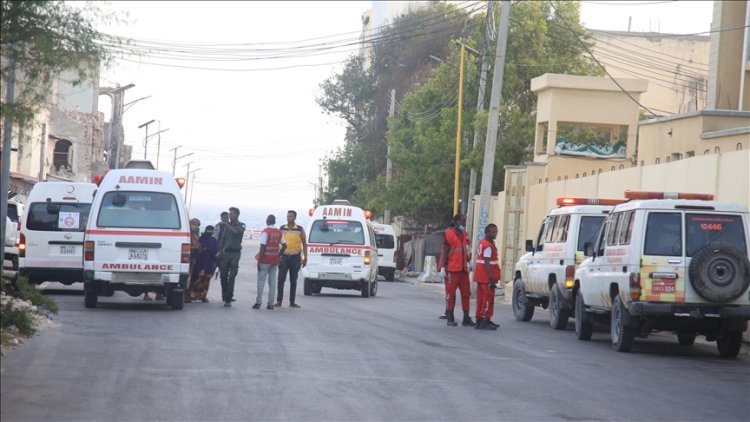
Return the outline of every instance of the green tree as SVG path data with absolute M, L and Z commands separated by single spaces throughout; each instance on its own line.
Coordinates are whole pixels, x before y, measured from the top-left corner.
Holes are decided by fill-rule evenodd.
M 394 21 L 393 25 L 384 28 L 374 37 L 369 62 L 359 56 L 352 56 L 346 63 L 343 70 L 324 81 L 317 102 L 326 114 L 344 119 L 347 129 L 344 146 L 323 159 L 328 179 L 322 202 L 327 203 L 336 198 L 345 198 L 360 206 L 370 206 L 383 202 L 374 200 L 371 182 L 384 173 L 387 148 L 386 137 L 390 90 L 396 89 L 397 100 L 416 85 L 422 84 L 429 76 L 429 72 L 435 65 L 430 56 L 444 57 L 447 53 L 450 40 L 465 31 L 468 17 L 466 11 L 443 2 L 436 2 L 410 12 Z
M 395 214 L 407 217 L 415 221 L 439 227 L 447 223 L 452 211 L 457 105 L 449 100 L 456 97 L 458 76 L 458 49 L 452 46 L 449 62 L 436 69 L 427 83 L 406 95 L 402 102 L 399 114 L 389 121 L 388 140 L 394 165 L 394 176 L 388 191 L 380 180 L 371 183 L 366 190 L 378 208 L 390 208 Z M 512 9 L 507 48 L 499 133 L 492 192 L 502 189 L 504 176 L 503 165 L 520 164 L 532 158 L 536 113 L 536 94 L 530 90 L 530 80 L 545 73 L 556 73 L 586 75 L 601 75 L 601 71 L 587 59 L 581 42 L 590 43 L 590 38 L 579 24 L 580 10 L 578 2 L 554 2 L 556 13 L 549 2 L 515 2 Z M 473 167 L 481 173 L 487 121 L 487 112 L 475 113 L 477 89 L 477 68 L 473 60 L 466 60 L 463 111 L 464 129 L 463 138 L 461 186 L 468 186 L 468 169 Z M 463 42 L 474 47 L 482 45 L 482 29 L 477 29 Z M 467 142 L 472 139 L 476 130 L 483 142 L 471 152 Z M 423 113 L 436 105 L 445 104 L 438 113 L 431 114 L 432 119 L 425 118 Z M 495 47 L 493 42 L 487 52 L 493 58 Z M 487 93 L 491 92 L 491 80 L 487 80 Z M 562 21 L 574 28 L 574 34 Z M 494 11 L 499 16 L 499 8 Z
M 50 84 L 61 72 L 73 69 L 78 71 L 74 86 L 97 74 L 100 65 L 107 64 L 112 57 L 105 45 L 120 42 L 106 36 L 95 28 L 95 23 L 117 19 L 114 15 L 104 14 L 95 4 L 72 5 L 62 1 L 14 1 L 2 0 L 2 14 L 0 22 L 0 45 L 2 52 L 3 70 L 8 69 L 9 60 L 14 59 L 16 72 L 15 98 L 12 106 L 4 104 L 0 115 L 12 113 L 13 121 L 19 124 L 28 124 L 41 107 L 47 102 Z M 1 75 L 4 86 L 8 75 L 4 70 Z

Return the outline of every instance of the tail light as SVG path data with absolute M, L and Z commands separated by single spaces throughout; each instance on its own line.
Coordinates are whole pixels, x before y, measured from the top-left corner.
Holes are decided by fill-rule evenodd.
M 25 235 L 21 232 L 17 246 L 19 254 L 19 257 L 25 257 L 26 244 L 25 241 Z
M 371 251 L 367 250 L 364 255 L 364 264 L 366 265 L 370 265 L 371 263 Z
M 574 285 L 575 267 L 574 265 L 567 265 L 565 271 L 565 287 L 568 288 L 573 288 Z
M 84 244 L 84 260 L 87 261 L 93 261 L 94 259 L 94 254 L 95 246 L 94 241 L 86 241 Z
M 396 263 L 397 261 L 398 250 L 395 250 L 393 256 L 393 262 Z
M 641 295 L 640 273 L 631 273 L 629 278 L 630 296 L 631 300 L 639 300 Z
M 185 264 L 189 264 L 190 262 L 190 255 L 191 245 L 188 243 L 183 243 L 181 246 L 181 263 Z

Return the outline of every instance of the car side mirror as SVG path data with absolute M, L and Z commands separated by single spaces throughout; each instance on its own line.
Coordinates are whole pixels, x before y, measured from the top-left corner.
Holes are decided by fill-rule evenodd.
M 584 255 L 588 257 L 590 257 L 594 256 L 594 246 L 592 242 L 585 242 L 584 245 Z
M 525 242 L 525 251 L 528 252 L 533 252 L 534 250 L 533 240 L 527 239 Z

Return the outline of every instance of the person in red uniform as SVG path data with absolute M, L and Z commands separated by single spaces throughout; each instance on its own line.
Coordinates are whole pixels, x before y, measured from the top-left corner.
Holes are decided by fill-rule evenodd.
M 460 290 L 462 309 L 464 314 L 462 324 L 464 326 L 475 326 L 470 316 L 470 297 L 471 293 L 469 275 L 469 242 L 468 235 L 465 230 L 466 217 L 462 214 L 456 214 L 453 219 L 453 226 L 444 232 L 442 247 L 438 268 L 445 281 L 447 326 L 457 326 L 454 315 L 454 310 L 456 298 L 456 289 Z
M 480 241 L 474 276 L 474 280 L 477 284 L 476 297 L 476 329 L 495 330 L 500 326 L 491 321 L 494 311 L 494 295 L 500 276 L 500 266 L 499 266 L 497 249 L 494 243 L 498 230 L 496 224 L 488 224 L 485 228 L 485 237 Z

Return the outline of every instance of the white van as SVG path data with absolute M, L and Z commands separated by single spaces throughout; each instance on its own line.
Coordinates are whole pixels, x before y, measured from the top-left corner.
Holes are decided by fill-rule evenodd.
M 304 294 L 320 293 L 322 287 L 341 289 L 360 290 L 362 297 L 376 296 L 377 290 L 378 258 L 375 234 L 366 212 L 359 208 L 350 205 L 348 201 L 336 200 L 333 204 L 321 206 L 310 212 L 312 218 L 307 227 L 307 237 L 308 247 L 307 266 L 303 268 L 304 286 Z
M 16 200 L 9 199 L 7 205 L 7 210 L 6 221 L 3 232 L 2 240 L 5 244 L 4 253 L 4 260 L 10 260 L 12 266 L 8 268 L 16 272 L 19 268 L 19 248 L 21 224 L 24 213 L 24 205 Z
M 190 254 L 190 239 L 188 217 L 180 191 L 184 178 L 175 179 L 170 173 L 148 169 L 126 168 L 109 171 L 102 179 L 92 205 L 84 240 L 84 285 L 85 307 L 94 308 L 100 295 L 111 296 L 117 291 L 124 291 L 134 297 L 152 291 L 164 294 L 169 305 L 174 309 L 182 309 L 188 277 Z
M 96 185 L 83 182 L 41 182 L 34 185 L 29 195 L 20 235 L 19 248 L 20 253 L 19 272 L 31 282 L 37 284 L 47 281 L 61 282 L 68 285 L 83 281 L 83 238 Z
M 395 278 L 396 264 L 396 238 L 394 230 L 391 225 L 379 224 L 373 224 L 373 229 L 376 236 L 376 243 L 378 251 L 378 275 L 382 275 L 388 281 L 393 282 Z

